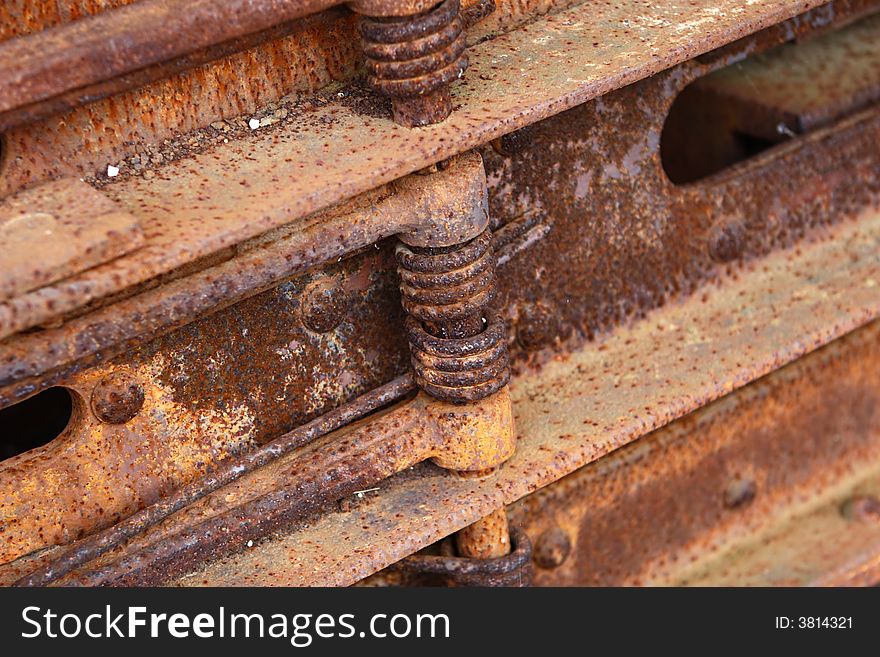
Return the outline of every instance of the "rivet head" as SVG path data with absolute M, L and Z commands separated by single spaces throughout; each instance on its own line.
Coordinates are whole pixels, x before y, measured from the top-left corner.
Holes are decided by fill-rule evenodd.
M 517 341 L 524 350 L 531 351 L 553 344 L 560 333 L 560 324 L 556 313 L 550 308 L 542 303 L 529 303 L 521 306 L 516 326 Z
M 533 559 L 538 566 L 545 569 L 550 569 L 557 568 L 565 562 L 571 551 L 571 542 L 566 532 L 559 527 L 553 527 L 544 531 L 538 538 L 535 544 L 533 552 Z
M 847 500 L 841 507 L 841 513 L 846 519 L 859 522 L 874 523 L 880 522 L 880 500 L 876 497 L 872 495 L 857 495 Z
M 723 497 L 723 504 L 728 509 L 735 509 L 745 507 L 753 501 L 757 493 L 757 486 L 755 480 L 749 477 L 736 477 L 730 481 L 724 490 Z
M 708 237 L 708 250 L 710 258 L 715 262 L 724 263 L 730 262 L 741 257 L 745 248 L 747 233 L 746 226 L 740 217 L 725 217 L 715 222 L 709 230 Z
M 337 281 L 332 280 L 328 281 L 324 280 L 309 284 L 304 293 L 301 308 L 303 325 L 309 330 L 318 333 L 325 333 L 333 330 L 343 321 L 349 309 L 350 303 L 350 297 L 347 290 Z
M 94 388 L 91 395 L 91 407 L 94 414 L 100 421 L 109 424 L 123 424 L 134 418 L 139 412 L 144 404 L 145 396 L 143 387 L 132 375 L 124 372 L 117 372 L 104 377 Z

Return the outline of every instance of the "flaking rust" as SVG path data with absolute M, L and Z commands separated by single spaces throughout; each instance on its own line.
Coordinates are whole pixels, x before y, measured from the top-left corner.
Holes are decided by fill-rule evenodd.
M 353 16 L 334 2 L 315 0 L 291 11 L 329 10 L 303 23 L 201 51 L 195 60 L 146 62 L 143 91 L 104 87 L 93 105 L 65 96 L 60 107 L 39 98 L 40 112 L 62 111 L 50 132 L 37 114 L 5 136 L 1 188 L 10 191 L 65 171 L 80 173 L 102 160 L 93 204 L 124 208 L 129 237 L 86 260 L 7 276 L 0 309 L 0 399 L 4 405 L 59 383 L 73 393 L 73 418 L 61 437 L 0 465 L 0 578 L 27 584 L 158 584 L 224 563 L 248 563 L 241 546 L 264 541 L 268 553 L 300 530 L 318 532 L 339 500 L 380 489 L 347 513 L 403 493 L 435 506 L 432 523 L 389 516 L 375 556 L 344 571 L 364 575 L 457 530 L 457 553 L 416 555 L 400 565 L 403 572 L 439 575 L 454 584 L 528 585 L 534 559 L 542 582 L 591 577 L 593 582 L 704 581 L 708 575 L 670 565 L 666 538 L 699 561 L 715 542 L 786 513 L 796 492 L 824 489 L 867 458 L 857 437 L 836 453 L 841 407 L 874 439 L 869 409 L 876 383 L 839 349 L 866 350 L 852 337 L 760 382 L 803 428 L 816 454 L 834 451 L 835 466 L 817 474 L 813 463 L 770 448 L 720 476 L 714 454 L 692 454 L 692 440 L 669 446 L 655 434 L 609 457 L 608 453 L 876 317 L 876 240 L 880 115 L 875 105 L 847 102 L 852 88 L 826 79 L 820 104 L 838 113 L 803 136 L 785 135 L 750 159 L 677 185 L 668 161 L 687 141 L 669 127 L 673 104 L 725 66 L 877 9 L 872 2 L 778 3 L 745 9 L 725 0 L 631 17 L 632 3 L 595 8 L 596 30 L 582 20 L 587 5 L 564 10 L 508 34 L 489 34 L 465 54 L 465 23 L 490 13 L 488 3 L 365 0 L 356 3 L 369 83 L 392 98 L 392 111 L 351 84 L 279 104 L 281 94 L 350 79 L 360 63 L 352 45 Z M 628 461 L 619 471 L 637 473 L 640 540 L 608 514 L 624 497 L 612 482 L 578 526 L 563 514 L 547 523 L 518 506 L 510 530 L 504 506 L 586 463 L 592 472 L 657 448 L 646 475 Z M 809 380 L 811 367 L 843 382 L 831 392 L 813 385 L 808 394 L 837 401 L 811 416 L 774 384 L 796 372 Z M 768 442 L 772 414 L 747 392 L 743 435 L 723 441 L 718 453 Z M 713 487 L 690 517 L 657 543 L 651 520 L 665 515 L 692 486 Z M 333 422 L 392 379 L 390 404 L 419 387 L 420 394 L 350 426 Z M 177 131 L 172 151 L 134 173 L 117 164 L 148 139 Z M 333 539 L 321 554 L 295 552 L 315 581 L 339 576 Z M 499 2 L 492 26 L 511 26 L 540 4 Z M 103 84 L 121 73 L 85 69 L 70 70 L 78 84 Z M 86 145 L 70 164 L 57 157 L 75 132 Z M 678 450 L 688 465 L 670 485 L 668 454 Z M 251 60 L 243 98 L 221 82 L 236 77 Z M 167 106 L 140 102 L 158 88 L 175 97 Z M 871 518 L 871 504 L 853 502 L 850 515 Z M 326 67 L 291 67 L 296 52 Z M 781 462 L 801 478 L 793 483 L 772 469 Z M 146 0 L 134 12 L 175 3 Z M 197 109 L 202 88 L 215 101 Z M 736 403 L 727 397 L 704 417 Z M 19 47 L 0 44 L 0 59 Z M 154 45 L 175 45 L 163 32 Z M 259 66 L 274 71 L 262 84 Z

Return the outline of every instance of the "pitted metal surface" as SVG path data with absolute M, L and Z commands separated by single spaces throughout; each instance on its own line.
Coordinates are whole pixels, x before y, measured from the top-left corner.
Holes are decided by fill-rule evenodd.
M 0 272 L 0 409 L 57 384 L 71 390 L 73 411 L 66 430 L 50 443 L 0 462 L 0 581 L 33 584 L 349 584 L 458 531 L 464 561 L 513 560 L 521 583 L 534 559 L 539 583 L 715 582 L 724 567 L 752 579 L 769 557 L 754 538 L 766 531 L 781 554 L 794 555 L 795 517 L 832 526 L 804 506 L 846 498 L 840 522 L 870 523 L 872 462 L 852 423 L 873 441 L 868 348 L 880 307 L 877 299 L 880 118 L 871 41 L 880 31 L 876 2 L 671 3 L 431 2 L 384 0 L 358 3 L 367 60 L 360 59 L 351 10 L 318 0 L 295 7 L 289 21 L 272 10 L 205 32 L 203 49 L 182 55 L 168 35 L 136 35 L 118 70 L 87 66 L 51 81 L 58 89 L 19 86 L 39 100 L 4 112 L 0 194 L 35 185 L 8 200 L 48 197 L 58 201 L 57 186 L 88 189 L 79 221 L 98 230 L 75 254 Z M 770 373 L 739 396 L 753 404 L 740 425 L 780 435 L 777 448 L 713 479 L 715 457 L 688 439 L 689 413 Z M 124 3 L 72 3 L 68 13 L 15 20 L 0 48 L 0 59 L 31 44 L 85 29 L 77 17 Z M 566 475 L 592 486 L 617 462 L 614 476 L 639 480 L 633 495 L 613 493 L 600 505 L 580 504 L 565 481 L 513 507 L 514 523 L 527 528 L 505 555 L 506 506 Z M 834 467 L 819 475 L 806 455 L 792 458 L 772 405 L 778 400 L 795 422 L 813 417 L 811 454 L 834 453 Z M 833 408 L 809 415 L 778 385 L 793 373 L 813 398 L 834 397 Z M 684 522 L 666 514 L 692 482 L 716 491 Z M 875 549 L 861 530 L 835 566 L 843 582 Z M 446 561 L 444 572 L 459 584 L 493 583 L 498 572 Z M 96 17 L 94 26 L 175 2 L 146 0 Z M 791 69 L 817 84 L 807 99 L 773 80 Z M 750 450 L 743 432 L 721 440 L 718 454 Z M 142 104 L 159 88 L 177 98 L 172 109 Z M 629 498 L 641 510 L 621 526 L 612 510 Z M 390 105 L 353 78 L 365 71 L 372 85 L 397 97 Z M 817 558 L 808 581 L 836 581 Z M 746 546 L 739 555 L 706 556 L 720 544 Z M 838 385 L 831 393 L 811 379 L 815 367 Z M 62 174 L 88 177 L 87 183 L 39 183 Z M 52 63 L 35 55 L 18 66 L 33 72 Z M 677 549 L 693 555 L 692 567 L 669 563 Z M 101 52 L 93 40 L 71 45 L 93 58 Z M 489 15 L 471 34 L 466 57 L 464 24 Z M 771 404 L 752 398 L 761 385 L 774 391 Z M 122 79 L 146 55 L 144 77 Z M 227 82 L 247 70 L 247 83 L 231 92 Z M 774 94 L 750 88 L 749 72 Z M 542 519 L 540 499 L 560 514 Z

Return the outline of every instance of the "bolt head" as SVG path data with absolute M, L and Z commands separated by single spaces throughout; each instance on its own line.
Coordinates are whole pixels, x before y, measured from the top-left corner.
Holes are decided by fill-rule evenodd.
M 757 484 L 753 478 L 745 476 L 737 476 L 729 482 L 724 490 L 723 497 L 723 503 L 726 509 L 735 509 L 744 507 L 750 504 L 756 496 L 757 492 Z
M 348 312 L 350 304 L 350 297 L 348 291 L 341 285 L 341 281 L 329 280 L 320 280 L 307 287 L 303 296 L 301 308 L 303 325 L 308 329 L 316 333 L 325 333 L 333 330 L 341 324 Z
M 715 222 L 708 232 L 708 250 L 710 258 L 715 262 L 724 263 L 730 262 L 742 256 L 746 243 L 747 231 L 744 223 L 740 217 L 725 217 Z
M 566 532 L 558 526 L 545 530 L 538 538 L 533 549 L 533 559 L 538 566 L 545 569 L 557 568 L 565 562 L 571 551 L 571 542 Z
M 560 324 L 557 314 L 545 304 L 540 302 L 524 304 L 520 307 L 516 328 L 517 341 L 522 348 L 528 351 L 536 350 L 553 344 L 560 333 Z
M 96 418 L 107 424 L 123 424 L 134 418 L 139 412 L 144 404 L 145 396 L 143 387 L 131 374 L 124 372 L 117 372 L 104 377 L 95 387 L 92 392 L 90 402 L 92 410 Z

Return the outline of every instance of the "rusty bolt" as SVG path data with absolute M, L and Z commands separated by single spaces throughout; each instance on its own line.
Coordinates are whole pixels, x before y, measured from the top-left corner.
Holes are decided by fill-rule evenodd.
M 326 333 L 336 328 L 344 319 L 349 309 L 350 303 L 350 298 L 348 293 L 339 281 L 329 280 L 320 280 L 307 287 L 304 293 L 301 307 L 303 324 L 309 330 L 318 333 Z
M 876 522 L 880 521 L 880 501 L 874 495 L 860 495 L 851 498 L 844 503 L 841 508 L 841 514 L 849 520 L 863 522 Z
M 708 251 L 712 260 L 721 263 L 727 263 L 741 257 L 745 247 L 746 237 L 746 226 L 740 217 L 725 217 L 715 222 L 709 230 L 708 239 Z
M 536 564 L 540 567 L 546 569 L 551 569 L 556 568 L 563 564 L 571 552 L 571 543 L 569 537 L 558 525 L 544 531 L 538 538 L 534 548 L 533 557 Z
M 757 491 L 757 486 L 755 480 L 749 477 L 740 477 L 738 476 L 729 482 L 724 491 L 723 496 L 723 502 L 725 507 L 729 509 L 735 509 L 743 507 L 751 503 L 755 498 Z
M 449 116 L 453 107 L 450 85 L 462 76 L 468 65 L 463 21 L 461 15 L 460 0 L 441 0 L 435 7 L 427 11 L 409 16 L 363 17 L 359 27 L 369 86 L 392 99 L 392 111 L 395 122 L 408 127 L 422 126 L 440 122 Z
M 516 330 L 517 341 L 523 349 L 530 351 L 539 349 L 553 343 L 560 333 L 560 325 L 558 316 L 552 309 L 542 303 L 530 303 L 520 306 Z
M 101 422 L 112 424 L 124 424 L 136 416 L 142 407 L 145 399 L 144 388 L 131 374 L 123 372 L 116 372 L 105 377 L 96 385 L 92 392 L 91 399 L 91 407 L 94 414 Z

